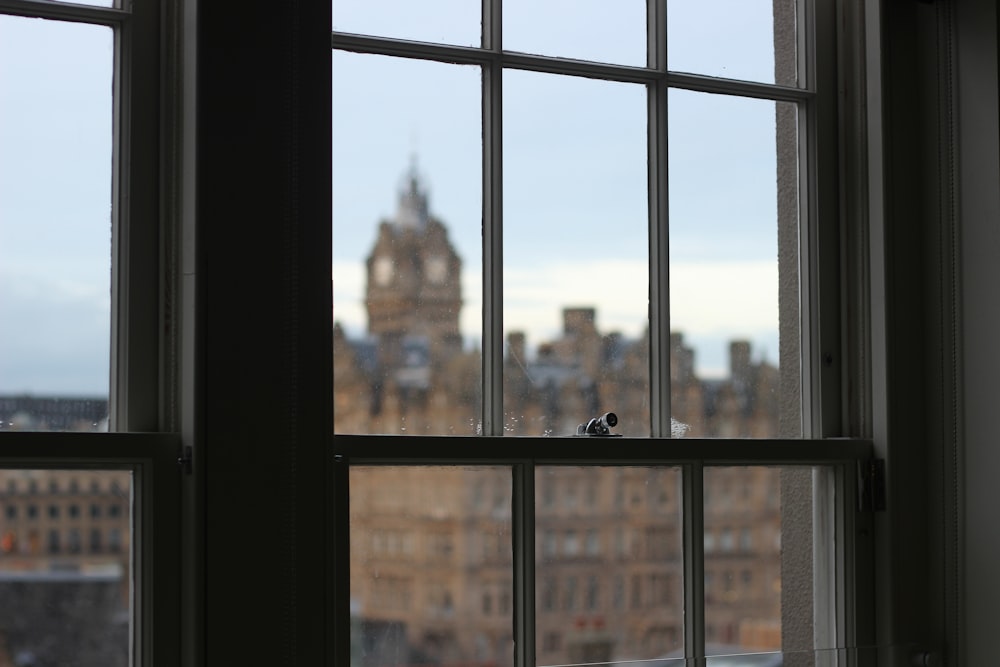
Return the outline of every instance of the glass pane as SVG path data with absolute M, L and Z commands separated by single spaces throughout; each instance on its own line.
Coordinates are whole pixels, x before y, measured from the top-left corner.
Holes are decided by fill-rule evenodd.
M 835 637 L 827 636 L 833 623 L 836 596 L 832 590 L 833 574 L 824 569 L 834 563 L 834 535 L 826 533 L 833 521 L 816 520 L 833 507 L 832 496 L 824 493 L 829 478 L 827 470 L 799 467 L 732 467 L 704 469 L 704 531 L 706 654 L 719 656 L 748 653 L 805 652 L 836 647 Z M 714 664 L 745 664 L 732 659 L 719 658 Z M 813 664 L 800 658 L 785 665 Z M 761 664 L 772 664 L 760 656 Z
M 698 0 L 667 0 L 668 42 L 668 68 L 672 70 L 732 79 L 739 79 L 793 86 L 797 86 L 797 0 L 719 0 L 709 3 Z
M 352 467 L 350 474 L 351 604 L 353 618 L 352 663 L 355 667 L 446 665 L 488 665 L 507 667 L 513 664 L 513 575 L 511 529 L 511 469 L 506 467 Z
M 684 616 L 682 574 L 682 540 L 680 474 L 677 468 L 645 467 L 544 467 L 536 470 L 536 651 L 539 665 L 595 664 L 649 660 L 669 656 L 683 657 Z
M 504 72 L 504 286 L 504 328 L 507 341 L 504 370 L 505 431 L 517 435 L 572 435 L 579 424 L 610 410 L 621 420 L 616 431 L 627 435 L 649 435 L 648 292 L 648 253 L 646 127 L 646 90 L 641 86 L 519 71 Z
M 107 404 L 110 369 L 110 338 L 113 31 L 107 27 L 0 15 L 0 309 L 0 428 L 77 428 L 76 419 L 59 427 L 33 408 L 66 398 L 83 399 L 79 419 L 106 428 L 106 414 L 94 414 L 92 407 Z
M 480 69 L 475 67 L 333 52 L 333 93 L 335 101 L 333 115 L 333 249 L 335 430 L 341 433 L 375 433 L 469 435 L 477 433 L 481 401 L 481 236 L 482 222 Z
M 332 0 L 332 26 L 335 31 L 464 46 L 479 46 L 481 42 L 481 2 L 473 0 L 426 0 L 419 2 L 404 0 Z
M 670 200 L 671 399 L 676 435 L 707 437 L 799 437 L 801 433 L 798 288 L 798 177 L 795 106 L 767 101 L 674 90 L 669 92 Z
M 552 56 L 636 66 L 646 66 L 646 3 L 642 0 L 579 0 L 569 3 L 564 0 L 505 0 L 503 4 L 503 46 L 505 50 Z
M 9 657 L 11 665 L 63 665 L 128 667 L 132 624 L 131 475 L 129 471 L 61 470 L 0 470 L 0 600 L 0 626 L 3 630 L 4 655 Z
M 122 2 L 117 2 L 113 0 L 54 0 L 62 3 L 82 5 L 97 7 L 120 7 Z

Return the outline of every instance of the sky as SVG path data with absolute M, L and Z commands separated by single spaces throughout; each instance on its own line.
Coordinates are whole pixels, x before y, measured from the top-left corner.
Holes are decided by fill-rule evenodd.
M 110 28 L 0 16 L 0 392 L 71 395 L 107 395 L 110 358 L 111 133 L 113 40 Z
M 531 346 L 559 337 L 562 310 L 569 306 L 595 306 L 599 330 L 640 337 L 648 323 L 648 252 L 646 94 L 643 86 L 508 70 L 503 80 L 504 331 L 524 330 Z M 379 221 L 393 218 L 404 179 L 413 162 L 429 195 L 431 213 L 444 222 L 464 263 L 462 329 L 470 345 L 480 339 L 482 184 L 481 77 L 477 67 L 338 52 L 333 53 L 334 99 L 351 101 L 333 107 L 334 317 L 355 336 L 365 333 L 363 262 L 374 240 Z M 696 347 L 696 366 L 702 377 L 726 374 L 729 339 L 753 340 L 756 355 L 777 363 L 778 335 L 774 103 L 676 90 L 669 94 L 671 326 Z M 504 46 L 512 50 L 639 65 L 645 61 L 645 3 L 637 0 L 507 1 L 504 6 Z M 672 70 L 773 82 L 771 2 L 735 0 L 721 3 L 669 2 L 669 62 Z M 478 2 L 440 0 L 421 6 L 422 17 L 410 16 L 411 2 L 337 1 L 333 26 L 338 30 L 471 45 L 479 42 Z
M 0 394 L 107 395 L 110 363 L 111 151 L 112 34 L 109 28 L 0 16 Z M 511 71 L 504 76 L 504 328 L 524 330 L 533 345 L 557 336 L 563 306 L 594 306 L 600 330 L 638 336 L 645 328 L 648 303 L 645 92 L 638 86 Z M 355 334 L 364 332 L 362 262 L 372 244 L 378 222 L 394 215 L 399 190 L 413 161 L 429 194 L 431 212 L 445 223 L 464 263 L 462 329 L 470 343 L 480 337 L 481 169 L 480 76 L 477 68 L 339 53 L 333 54 L 333 91 L 336 102 L 333 123 L 333 270 L 336 318 Z M 752 338 L 758 354 L 777 360 L 777 294 L 773 103 L 673 91 L 669 97 L 670 155 L 671 322 L 696 347 L 699 373 L 721 374 L 726 344 L 733 337 Z M 644 61 L 644 0 L 506 0 L 503 8 L 506 49 L 638 65 Z M 768 82 L 773 80 L 770 0 L 669 1 L 669 66 L 675 70 Z M 480 0 L 333 0 L 334 29 L 470 45 L 479 42 Z

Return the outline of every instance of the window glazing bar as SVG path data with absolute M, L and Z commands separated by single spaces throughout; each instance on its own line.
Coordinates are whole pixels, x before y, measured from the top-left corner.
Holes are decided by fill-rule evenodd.
M 704 466 L 699 461 L 682 467 L 682 477 L 683 581 L 684 654 L 688 659 L 685 664 L 695 667 L 705 667 L 704 553 L 704 497 L 703 484 Z
M 647 87 L 647 136 L 649 249 L 648 254 L 649 296 L 650 432 L 653 437 L 666 437 L 670 435 L 670 395 L 670 329 L 669 258 L 668 126 L 667 89 L 658 81 L 653 81 Z M 656 0 L 647 0 L 647 65 L 659 74 L 666 74 L 666 57 L 667 35 L 665 3 Z
M 129 18 L 131 13 L 125 10 L 117 8 L 96 7 L 43 0 L 0 0 L 0 13 L 31 18 L 40 18 L 114 26 L 120 24 Z
M 483 255 L 482 260 L 483 272 L 482 419 L 481 435 L 503 435 L 503 353 L 504 349 L 503 328 L 503 221 L 502 88 L 503 71 L 499 61 L 495 59 L 482 65 L 483 159 L 483 231 Z M 502 24 L 500 0 L 483 0 L 483 44 L 498 53 L 502 41 Z
M 446 63 L 492 65 L 500 63 L 506 68 L 629 83 L 656 83 L 689 90 L 781 101 L 801 101 L 813 98 L 812 91 L 801 88 L 667 71 L 665 66 L 638 67 L 505 51 L 499 49 L 437 44 L 346 33 L 334 32 L 331 36 L 331 48 L 352 52 L 431 60 Z M 665 49 L 665 34 L 661 39 L 661 49 Z M 665 21 L 661 18 L 660 22 L 665 33 Z
M 535 571 L 535 464 L 529 460 L 513 465 L 513 485 L 512 504 L 513 532 L 512 536 L 514 597 L 513 636 L 515 644 L 514 667 L 531 667 L 536 664 Z

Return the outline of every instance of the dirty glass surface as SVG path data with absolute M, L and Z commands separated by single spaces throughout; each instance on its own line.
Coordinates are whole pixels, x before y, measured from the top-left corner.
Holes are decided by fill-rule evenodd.
M 409 466 L 353 467 L 350 473 L 350 484 L 352 660 L 356 665 L 494 665 L 506 667 L 513 665 L 513 607 L 514 603 L 511 524 L 511 471 L 509 467 Z
M 794 0 L 775 0 L 771 2 L 752 2 L 745 0 L 717 0 L 709 4 L 698 0 L 667 0 L 668 69 L 676 71 L 732 79 L 739 79 L 793 86 L 797 84 L 796 44 L 799 16 L 796 9 L 802 5 Z
M 611 410 L 619 416 L 618 433 L 649 436 L 648 296 L 649 292 L 648 213 L 646 139 L 646 91 L 644 86 L 509 70 L 504 75 L 504 271 L 503 294 L 505 435 L 571 435 L 580 424 Z
M 671 387 L 672 416 L 680 423 L 677 434 L 693 437 L 761 438 L 801 436 L 799 326 L 799 219 L 797 129 L 794 104 L 678 90 L 668 92 L 669 128 Z
M 0 626 L 3 630 L 3 656 L 12 666 L 69 665 L 76 667 L 127 667 L 130 663 L 130 643 L 134 614 L 132 606 L 133 580 L 131 472 L 106 470 L 47 470 L 1 469 L 0 474 L 0 600 Z
M 644 66 L 646 62 L 646 3 L 642 0 L 579 0 L 569 3 L 559 0 L 506 0 L 503 4 L 503 45 L 505 50 L 634 66 Z
M 680 470 L 670 467 L 604 467 L 551 466 L 537 468 L 535 513 L 536 535 L 536 656 L 539 665 L 602 664 L 653 660 L 672 653 L 680 656 L 684 645 L 683 573 Z
M 333 95 L 353 102 L 334 106 L 333 125 L 333 161 L 333 283 L 335 428 L 338 433 L 476 435 L 481 411 L 481 236 L 482 220 L 480 68 L 398 58 L 333 52 Z M 430 98 L 427 81 L 436 81 Z
M 830 650 L 837 646 L 835 638 L 829 635 L 834 576 L 829 567 L 834 546 L 824 514 L 833 505 L 824 496 L 830 470 L 820 468 L 744 466 L 705 468 L 704 481 L 704 602 L 706 655 L 763 654 L 752 658 L 763 664 L 782 664 L 773 654 L 787 653 L 784 665 L 808 665 L 813 650 Z M 734 657 L 725 659 L 735 664 L 743 664 Z M 748 655 L 743 661 L 756 665 Z
M 106 430 L 110 367 L 111 289 L 113 62 L 113 31 L 110 27 L 0 15 L 0 309 L 0 430 Z
M 382 0 L 375 2 L 368 0 L 332 0 L 332 28 L 337 31 L 385 37 L 469 46 L 480 45 L 481 2 L 470 2 L 466 0 L 430 0 L 422 2 L 413 2 L 406 0 Z

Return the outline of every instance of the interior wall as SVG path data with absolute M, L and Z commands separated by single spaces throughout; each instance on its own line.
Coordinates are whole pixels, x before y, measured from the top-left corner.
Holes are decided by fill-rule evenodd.
M 958 83 L 959 111 L 961 251 L 962 255 L 961 287 L 963 376 L 962 381 L 964 460 L 963 498 L 964 634 L 961 664 L 983 665 L 996 663 L 996 629 L 1000 611 L 1000 486 L 997 479 L 1000 468 L 1000 324 L 1000 114 L 998 109 L 997 12 L 993 0 L 978 0 L 959 3 L 957 17 L 958 33 Z

